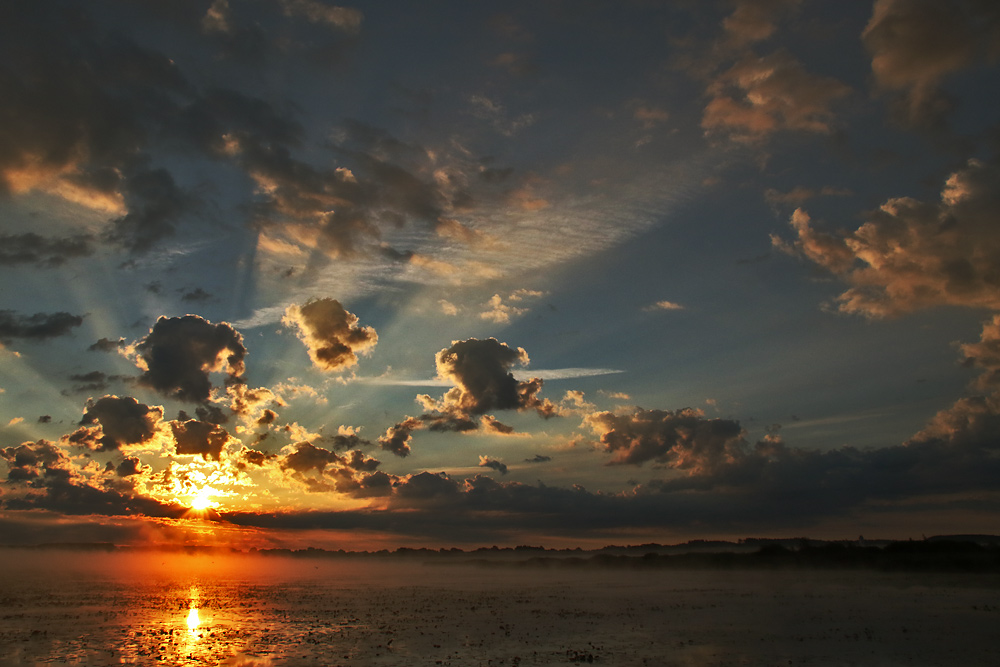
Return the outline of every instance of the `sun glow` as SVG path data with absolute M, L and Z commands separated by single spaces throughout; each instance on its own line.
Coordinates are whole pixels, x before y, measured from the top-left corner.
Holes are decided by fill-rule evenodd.
M 197 491 L 190 501 L 190 508 L 197 511 L 204 511 L 209 509 L 215 504 L 211 499 L 213 491 L 210 487 L 203 487 Z

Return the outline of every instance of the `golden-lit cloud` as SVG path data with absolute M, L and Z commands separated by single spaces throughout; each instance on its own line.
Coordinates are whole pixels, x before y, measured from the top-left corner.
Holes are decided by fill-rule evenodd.
M 367 354 L 376 344 L 379 338 L 373 327 L 359 325 L 357 316 L 345 310 L 337 300 L 329 298 L 311 300 L 301 306 L 293 304 L 286 309 L 282 322 L 287 326 L 295 328 L 297 335 L 306 346 L 310 358 L 317 368 L 327 371 L 339 371 L 358 364 L 358 354 Z

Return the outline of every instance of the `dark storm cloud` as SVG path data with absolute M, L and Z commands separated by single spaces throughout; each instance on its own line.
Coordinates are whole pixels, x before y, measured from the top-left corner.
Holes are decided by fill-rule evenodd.
M 32 340 L 41 340 L 68 335 L 74 328 L 82 325 L 84 316 L 74 315 L 67 312 L 45 313 L 36 313 L 32 315 L 21 315 L 11 310 L 0 310 L 0 341 L 7 343 L 13 339 Z
M 226 322 L 215 324 L 195 315 L 171 318 L 160 317 L 147 335 L 135 347 L 138 362 L 144 370 L 139 379 L 140 384 L 154 389 L 163 395 L 191 402 L 204 402 L 209 399 L 212 386 L 209 373 L 219 371 L 226 372 L 228 382 L 239 382 L 244 372 L 244 358 L 247 352 L 241 335 Z
M 229 434 L 225 429 L 214 423 L 195 420 L 189 420 L 184 422 L 176 421 L 169 422 L 175 441 L 175 450 L 178 455 L 200 456 L 207 460 L 219 460 L 229 441 Z
M 310 358 L 318 369 L 329 371 L 339 371 L 357 364 L 359 354 L 367 354 L 376 344 L 379 338 L 373 327 L 359 326 L 357 316 L 345 310 L 337 300 L 329 298 L 311 300 L 301 306 L 292 305 L 287 308 L 282 321 L 286 326 L 294 326 L 298 336 L 306 346 Z
M 8 234 L 0 235 L 0 265 L 31 264 L 48 267 L 58 266 L 70 259 L 87 256 L 93 254 L 93 239 L 88 235 L 79 235 L 60 238 L 47 238 L 30 232 L 21 234 Z
M 405 457 L 411 452 L 410 443 L 412 440 L 412 432 L 424 427 L 424 423 L 419 419 L 407 416 L 404 420 L 386 429 L 386 433 L 378 438 L 378 443 L 383 450 L 389 451 L 398 456 Z
M 101 435 L 94 448 L 98 451 L 108 451 L 120 449 L 122 445 L 140 444 L 148 442 L 153 438 L 163 417 L 163 409 L 158 406 L 151 407 L 138 402 L 135 398 L 107 395 L 95 401 L 89 401 L 80 423 L 83 426 L 99 424 L 101 428 Z
M 512 348 L 491 337 L 485 340 L 473 339 L 454 342 L 451 347 L 442 350 L 436 354 L 437 375 L 455 385 L 439 401 L 423 394 L 417 398 L 430 411 L 421 417 L 431 430 L 473 430 L 479 426 L 472 418 L 493 410 L 523 410 L 534 409 L 546 417 L 556 413 L 556 407 L 547 399 L 540 399 L 537 395 L 542 386 L 542 381 L 536 377 L 519 383 L 510 370 L 515 364 L 526 365 L 529 357 L 523 348 Z

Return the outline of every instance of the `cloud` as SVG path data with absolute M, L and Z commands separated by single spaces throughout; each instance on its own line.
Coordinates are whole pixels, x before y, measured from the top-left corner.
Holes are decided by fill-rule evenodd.
M 383 450 L 389 451 L 398 456 L 405 457 L 411 452 L 410 444 L 412 440 L 412 432 L 419 429 L 423 428 L 424 424 L 421 420 L 414 417 L 407 416 L 404 420 L 386 429 L 386 433 L 378 438 L 378 443 Z
M 727 37 L 727 48 L 742 48 L 752 43 L 765 40 L 772 36 L 776 29 L 775 20 L 781 13 L 796 7 L 800 4 L 800 0 L 739 0 L 733 12 L 723 20 L 722 25 Z
M 149 387 L 166 396 L 189 402 L 205 402 L 210 399 L 213 386 L 210 379 L 211 372 L 225 372 L 228 383 L 239 383 L 245 370 L 244 359 L 247 352 L 241 335 L 226 322 L 214 324 L 196 315 L 170 318 L 160 317 L 147 335 L 135 345 L 133 351 L 136 364 L 144 371 L 139 377 L 138 384 Z
M 522 410 L 534 409 L 544 416 L 552 416 L 558 409 L 547 399 L 540 399 L 537 395 L 543 384 L 538 377 L 519 382 L 510 370 L 515 364 L 525 365 L 530 361 L 524 348 L 512 348 L 494 338 L 482 340 L 472 338 L 464 341 L 454 341 L 451 347 L 439 351 L 435 357 L 438 377 L 455 385 L 438 401 L 424 394 L 417 398 L 430 412 L 421 417 L 431 430 L 474 430 L 478 426 L 472 418 L 494 410 Z
M 638 408 L 631 414 L 620 415 L 609 412 L 593 413 L 585 417 L 584 423 L 594 431 L 607 451 L 616 455 L 608 463 L 640 465 L 651 460 L 674 468 L 688 470 L 693 474 L 702 474 L 712 471 L 724 463 L 731 462 L 741 454 L 744 433 L 738 422 L 722 419 L 705 419 L 702 410 L 687 408 L 675 411 L 665 410 L 645 410 Z
M 91 236 L 84 234 L 59 238 L 46 238 L 32 232 L 20 234 L 8 234 L 0 235 L 0 265 L 11 266 L 21 264 L 31 264 L 47 267 L 60 266 L 68 260 L 91 255 L 93 251 L 93 240 Z
M 994 315 L 991 320 L 984 323 L 980 341 L 976 343 L 968 343 L 960 345 L 960 349 L 964 357 L 964 363 L 985 370 L 975 381 L 973 387 L 982 391 L 994 391 L 1000 388 L 1000 315 Z
M 116 352 L 120 350 L 124 350 L 126 346 L 125 338 L 120 338 L 116 340 L 106 338 L 102 338 L 88 347 L 88 351 L 111 352 Z
M 774 244 L 784 250 L 800 254 L 837 275 L 852 286 L 836 298 L 840 311 L 874 317 L 892 316 L 933 306 L 950 305 L 1000 310 L 1000 291 L 997 276 L 1000 271 L 1000 231 L 994 223 L 1000 213 L 1000 169 L 995 165 L 971 159 L 965 167 L 951 174 L 946 183 L 939 202 L 924 202 L 906 197 L 890 199 L 868 216 L 868 220 L 855 231 L 831 233 L 815 230 L 807 213 L 798 209 L 790 220 L 797 237 L 790 243 L 775 237 Z
M 789 53 L 777 52 L 763 57 L 749 55 L 721 74 L 708 86 L 708 93 L 712 97 L 704 111 L 701 126 L 708 134 L 721 133 L 738 142 L 754 142 L 759 141 L 778 131 L 788 130 L 830 133 L 833 114 L 830 108 L 834 101 L 846 95 L 850 89 L 834 79 L 810 74 Z
M 74 328 L 82 325 L 84 316 L 73 315 L 67 312 L 45 313 L 36 313 L 30 316 L 20 315 L 11 310 L 0 310 L 0 341 L 7 343 L 14 339 L 31 340 L 42 340 L 69 335 Z
M 938 87 L 949 76 L 978 62 L 996 59 L 1000 52 L 996 46 L 1000 37 L 1000 8 L 987 0 L 959 0 L 946 4 L 916 0 L 877 0 L 874 4 L 872 16 L 861 37 L 872 57 L 872 71 L 879 88 L 899 93 L 899 115 L 908 124 L 933 127 L 939 125 L 953 106 Z
M 551 461 L 552 457 L 545 455 L 537 454 L 533 457 L 524 459 L 524 463 L 543 463 Z
M 185 421 L 173 421 L 169 422 L 175 441 L 175 452 L 179 455 L 200 456 L 206 460 L 219 461 L 230 440 L 230 435 L 224 428 L 216 424 L 197 420 L 189 420 Z
M 330 6 L 316 0 L 279 0 L 286 14 L 293 16 L 301 16 L 313 23 L 324 23 L 337 29 L 349 32 L 357 32 L 360 28 L 363 18 L 363 13 L 357 9 L 335 6 Z
M 483 467 L 490 468 L 504 475 L 508 474 L 508 469 L 507 465 L 496 459 L 484 455 L 480 455 L 479 460 L 479 467 Z
M 318 369 L 331 372 L 345 369 L 357 364 L 359 354 L 367 354 L 376 344 L 379 338 L 373 327 L 367 326 L 358 326 L 358 317 L 347 311 L 337 300 L 327 298 L 310 300 L 302 306 L 292 305 L 286 309 L 282 322 L 287 326 L 295 326 L 298 337 L 305 343 L 310 358 Z
M 80 422 L 81 426 L 100 424 L 100 437 L 83 443 L 98 451 L 111 451 L 121 449 L 123 445 L 133 445 L 147 443 L 155 437 L 163 417 L 163 408 L 159 406 L 149 406 L 138 402 L 135 398 L 106 395 L 96 401 L 90 400 Z
M 481 312 L 479 316 L 482 319 L 488 320 L 498 324 L 504 324 L 509 323 L 512 316 L 516 317 L 528 311 L 527 309 L 519 308 L 502 303 L 502 297 L 498 294 L 494 294 L 487 304 L 488 310 Z
M 684 309 L 684 306 L 675 302 L 663 300 L 664 301 L 658 301 L 651 305 L 644 308 L 645 311 L 666 310 L 680 310 Z

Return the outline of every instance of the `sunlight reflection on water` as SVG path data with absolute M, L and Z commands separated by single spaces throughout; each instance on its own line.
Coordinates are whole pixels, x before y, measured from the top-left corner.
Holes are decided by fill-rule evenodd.
M 882 665 L 987 664 L 995 633 L 993 608 L 1000 582 L 980 578 L 974 587 L 924 575 L 892 577 L 877 573 L 628 572 L 603 570 L 521 570 L 464 566 L 424 566 L 421 562 L 169 556 L 130 562 L 119 554 L 79 555 L 59 561 L 28 554 L 25 560 L 0 562 L 0 665 L 74 664 L 79 665 L 221 665 L 227 667 L 350 665 L 534 665 L 585 662 L 619 665 L 800 664 L 876 664 Z M 954 644 L 961 628 L 962 645 Z

